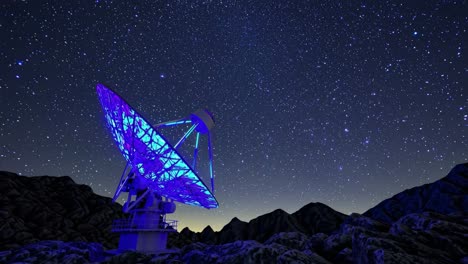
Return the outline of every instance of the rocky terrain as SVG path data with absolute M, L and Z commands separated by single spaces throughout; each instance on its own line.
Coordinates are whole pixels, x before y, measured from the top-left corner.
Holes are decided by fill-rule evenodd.
M 118 235 L 110 232 L 112 221 L 117 218 L 123 218 L 122 207 L 108 198 L 94 194 L 89 186 L 76 184 L 70 177 L 52 177 L 48 176 L 32 177 L 25 177 L 12 173 L 0 171 L 0 251 L 14 248 L 24 245 L 44 240 L 78 241 L 99 242 L 106 248 L 116 248 L 118 241 Z
M 362 215 L 356 214 L 345 216 L 320 203 L 311 203 L 292 214 L 277 210 L 252 220 L 247 223 L 235 218 L 220 231 L 215 233 L 209 226 L 199 234 L 186 229 L 170 239 L 172 244 L 180 249 L 171 254 L 156 255 L 128 252 L 113 256 L 106 255 L 99 243 L 43 241 L 21 247 L 15 247 L 0 253 L 0 263 L 11 263 L 23 261 L 33 263 L 83 263 L 92 262 L 115 263 L 442 263 L 468 263 L 468 181 L 468 164 L 462 164 L 455 167 L 447 176 L 436 182 L 404 191 L 382 202 Z M 1 203 L 0 210 L 4 210 L 5 203 Z
M 90 263 L 90 260 L 95 261 L 102 260 L 102 255 L 103 249 L 101 244 L 89 242 L 74 242 L 52 241 L 40 241 L 35 243 L 27 245 L 6 251 L 0 252 L 0 263 Z
M 128 252 L 103 259 L 101 244 L 93 243 L 50 241 L 44 241 L 14 250 L 0 253 L 0 263 L 10 263 L 21 261 L 36 263 L 52 262 L 63 263 L 87 263 L 100 260 L 104 263 L 403 263 L 467 263 L 468 244 L 464 243 L 468 232 L 468 217 L 459 215 L 446 216 L 435 213 L 427 213 L 410 214 L 400 219 L 391 225 L 385 224 L 357 214 L 353 214 L 342 224 L 338 230 L 330 235 L 320 233 L 310 236 L 297 232 L 283 232 L 274 235 L 263 243 L 252 240 L 238 241 L 220 245 L 210 245 L 199 242 L 182 247 L 178 253 L 159 255 L 153 255 L 134 252 Z

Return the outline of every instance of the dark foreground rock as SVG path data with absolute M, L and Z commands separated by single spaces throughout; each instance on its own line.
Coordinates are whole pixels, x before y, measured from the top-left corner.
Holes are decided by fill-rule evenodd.
M 337 231 L 329 235 L 321 233 L 310 236 L 297 232 L 283 232 L 274 235 L 263 243 L 252 240 L 238 241 L 221 245 L 210 245 L 198 242 L 182 247 L 178 252 L 170 254 L 155 255 L 136 252 L 127 252 L 107 258 L 103 263 L 113 264 L 134 263 L 242 263 L 352 263 L 372 264 L 383 263 L 389 264 L 430 263 L 438 264 L 449 263 L 465 263 L 468 258 L 468 244 L 466 240 L 468 232 L 468 215 L 451 215 L 447 216 L 435 213 L 426 212 L 418 214 L 410 214 L 401 218 L 391 225 L 379 222 L 364 216 L 353 214 L 341 225 Z M 97 244 L 53 242 L 42 242 L 19 249 L 0 253 L 0 262 L 8 263 L 8 261 L 39 263 L 43 260 L 53 263 L 88 263 L 92 257 L 100 256 Z
M 124 217 L 121 205 L 112 203 L 111 198 L 96 195 L 89 186 L 76 184 L 70 177 L 52 177 L 48 176 L 34 177 L 26 177 L 11 173 L 0 171 L 0 251 L 19 247 L 23 245 L 43 240 L 80 241 L 99 242 L 107 248 L 116 248 L 118 241 L 118 234 L 110 232 L 112 220 Z
M 90 263 L 90 260 L 99 260 L 99 256 L 103 251 L 102 245 L 98 243 L 80 242 L 45 241 L 42 241 L 37 243 L 31 244 L 12 250 L 0 252 L 0 263 L 61 263 L 66 264 L 77 263 Z
M 353 214 L 342 224 L 338 231 L 329 236 L 323 235 L 316 235 L 312 237 L 313 242 L 312 249 L 334 263 L 463 263 L 462 259 L 468 256 L 468 246 L 466 242 L 468 231 L 468 215 L 453 215 L 447 216 L 435 213 L 426 212 L 418 214 L 410 214 L 401 218 L 391 225 L 379 222 L 364 216 Z

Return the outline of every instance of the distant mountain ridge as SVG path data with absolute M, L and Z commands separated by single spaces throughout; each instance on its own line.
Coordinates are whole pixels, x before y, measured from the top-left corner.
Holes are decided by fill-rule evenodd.
M 222 244 L 242 240 L 253 240 L 264 242 L 273 235 L 282 232 L 298 232 L 309 235 L 320 233 L 328 234 L 337 229 L 343 222 L 348 217 L 321 203 L 309 203 L 296 212 L 291 214 L 279 209 L 260 216 L 248 222 L 244 222 L 235 217 L 218 232 L 213 231 L 209 225 L 200 233 L 194 232 L 185 227 L 179 234 L 178 238 L 170 241 L 175 245 L 180 245 L 192 242 L 201 242 L 209 244 Z M 468 163 L 456 165 L 448 175 L 435 182 L 416 187 L 403 191 L 392 197 L 383 201 L 367 211 L 363 215 L 386 224 L 391 224 L 406 215 L 413 213 L 433 212 L 445 215 L 463 212 L 468 214 Z
M 298 232 L 310 235 L 317 233 L 329 233 L 338 228 L 347 216 L 321 203 L 309 203 L 291 215 L 281 209 L 277 209 L 269 213 L 260 216 L 248 222 L 244 222 L 235 217 L 218 232 L 214 232 L 209 225 L 201 233 L 196 233 L 185 227 L 180 233 L 181 239 L 185 241 L 200 242 L 211 244 L 222 244 L 232 242 L 239 240 L 255 240 L 259 242 L 263 242 L 269 239 L 273 235 L 282 232 Z

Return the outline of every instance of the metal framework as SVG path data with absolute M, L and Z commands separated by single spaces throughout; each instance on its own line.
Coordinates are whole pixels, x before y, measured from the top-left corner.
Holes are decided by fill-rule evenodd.
M 162 123 L 153 127 L 115 92 L 101 84 L 97 84 L 97 90 L 98 96 L 104 112 L 107 125 L 110 130 L 114 140 L 127 162 L 121 176 L 113 198 L 114 203 L 122 192 L 127 192 L 128 196 L 122 210 L 131 215 L 129 219 L 119 219 L 114 222 L 112 230 L 120 233 L 119 251 L 132 250 L 155 253 L 167 252 L 166 246 L 169 233 L 177 230 L 177 220 L 166 220 L 166 214 L 175 213 L 175 201 L 190 205 L 198 206 L 210 209 L 219 207 L 214 194 L 214 183 L 212 142 L 210 130 L 214 125 L 214 120 L 211 114 L 206 110 L 199 110 L 193 113 L 189 117 Z M 211 183 L 211 192 L 196 173 L 198 157 L 200 135 L 206 134 L 208 143 L 209 171 Z M 173 146 L 155 129 L 187 124 L 192 125 Z M 196 131 L 195 146 L 191 165 L 189 165 L 176 150 Z
M 211 114 L 205 110 L 200 110 L 194 113 L 190 117 L 158 124 L 154 128 L 116 93 L 103 85 L 99 84 L 97 90 L 101 104 L 104 110 L 107 123 L 114 139 L 127 162 L 114 196 L 115 201 L 122 191 L 129 191 L 125 187 L 129 181 L 134 181 L 160 195 L 181 203 L 208 208 L 218 208 L 218 203 L 214 196 L 214 181 L 212 143 L 210 130 L 214 124 Z M 199 144 L 199 139 L 202 134 L 207 134 L 208 141 L 209 170 L 211 183 L 211 192 L 196 173 Z M 191 124 L 189 128 L 173 147 L 155 128 L 167 127 Z M 195 146 L 193 160 L 190 166 L 176 150 L 196 131 Z

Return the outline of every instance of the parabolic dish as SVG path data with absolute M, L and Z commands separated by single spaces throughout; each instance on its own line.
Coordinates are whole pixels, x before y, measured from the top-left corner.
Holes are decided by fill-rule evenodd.
M 105 118 L 108 126 L 116 143 L 124 157 L 133 168 L 133 172 L 139 176 L 143 183 L 160 195 L 181 203 L 208 208 L 218 208 L 218 203 L 214 196 L 205 185 L 195 172 L 169 142 L 122 98 L 115 92 L 101 84 L 97 84 L 97 91 L 99 99 L 105 114 Z

